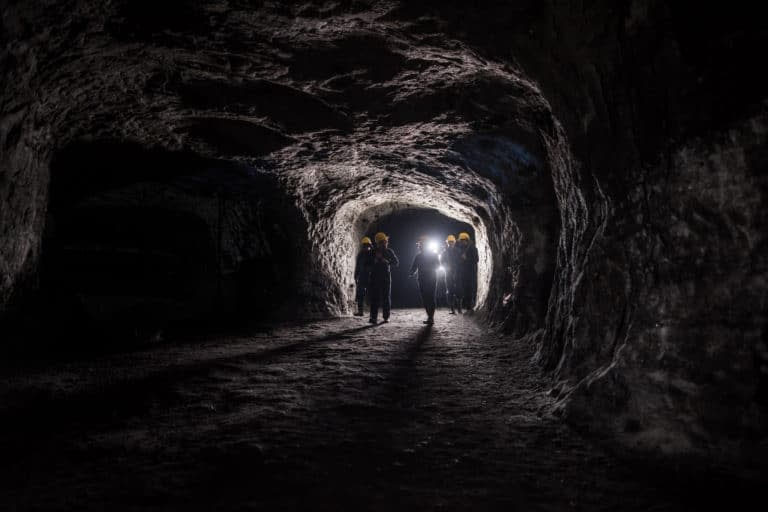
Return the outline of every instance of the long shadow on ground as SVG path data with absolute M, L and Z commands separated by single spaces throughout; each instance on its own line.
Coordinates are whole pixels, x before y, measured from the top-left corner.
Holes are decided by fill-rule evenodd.
M 252 353 L 210 358 L 168 366 L 148 375 L 140 375 L 106 383 L 99 383 L 98 388 L 89 388 L 73 394 L 60 394 L 47 388 L 43 389 L 35 388 L 12 391 L 0 402 L 0 433 L 38 434 L 54 429 L 58 431 L 70 424 L 84 424 L 110 422 L 146 413 L 150 407 L 169 406 L 179 399 L 172 386 L 181 380 L 205 376 L 218 366 L 235 363 L 264 363 L 295 354 L 319 344 L 342 340 L 354 334 L 370 329 L 373 325 L 364 326 L 342 330 L 263 350 L 256 350 Z

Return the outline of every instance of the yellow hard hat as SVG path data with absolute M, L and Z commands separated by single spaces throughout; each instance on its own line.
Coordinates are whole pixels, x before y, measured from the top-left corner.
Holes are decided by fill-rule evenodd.
M 367 244 L 372 245 L 372 242 L 370 238 L 366 236 L 361 239 L 361 244 Z
M 459 234 L 459 240 L 464 240 L 469 241 L 470 239 L 469 233 L 463 232 Z
M 384 233 L 383 232 L 379 232 L 375 234 L 375 240 L 377 243 L 383 241 L 388 240 L 388 236 Z
M 447 236 L 446 242 L 454 242 L 456 241 L 456 237 L 452 234 Z

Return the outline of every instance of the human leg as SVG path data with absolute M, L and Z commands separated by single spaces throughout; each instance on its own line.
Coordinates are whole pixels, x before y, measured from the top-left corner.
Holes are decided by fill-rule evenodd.
M 385 322 L 389 320 L 391 309 L 391 280 L 387 279 L 382 283 L 381 290 L 382 312 L 383 318 Z
M 426 284 L 426 288 L 424 296 L 424 303 L 428 318 L 429 323 L 433 321 L 434 315 L 436 308 L 436 281 L 431 281 Z
M 366 283 L 359 280 L 356 283 L 356 297 L 357 311 L 355 312 L 355 316 L 363 316 L 364 302 L 365 297 L 367 288 Z
M 370 308 L 370 321 L 373 322 L 377 321 L 379 307 L 380 305 L 381 292 L 381 288 L 376 281 L 372 281 L 368 290 L 369 294 Z

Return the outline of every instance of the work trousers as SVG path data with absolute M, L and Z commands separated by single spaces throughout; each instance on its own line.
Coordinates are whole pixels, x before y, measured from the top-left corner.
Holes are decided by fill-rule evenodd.
M 358 311 L 362 312 L 364 308 L 364 302 L 368 287 L 368 283 L 367 280 L 362 280 L 356 280 L 356 300 Z
M 457 294 L 456 285 L 456 275 L 454 271 L 450 270 L 445 270 L 445 285 L 447 305 L 452 309 L 457 306 L 460 306 L 460 299 Z
M 437 283 L 436 279 L 429 279 L 427 280 L 419 280 L 419 286 L 423 307 L 424 307 L 429 318 L 433 318 L 436 307 L 436 293 Z
M 391 306 L 391 278 L 383 279 L 372 279 L 368 288 L 370 307 L 370 319 L 377 320 L 379 308 L 382 308 L 382 315 L 384 320 L 388 320 L 390 316 Z

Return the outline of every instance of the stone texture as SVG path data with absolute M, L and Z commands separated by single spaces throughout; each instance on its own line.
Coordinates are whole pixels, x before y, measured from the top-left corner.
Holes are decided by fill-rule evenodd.
M 353 317 L 273 327 L 247 336 L 191 339 L 182 344 L 148 347 L 130 354 L 75 359 L 54 367 L 18 367 L 0 377 L 0 441 L 7 456 L 0 461 L 0 504 L 13 508 L 187 510 L 266 508 L 273 510 L 392 510 L 569 510 L 686 510 L 708 504 L 747 505 L 747 495 L 718 497 L 716 487 L 691 493 L 684 480 L 654 468 L 639 469 L 626 463 L 596 441 L 583 438 L 547 412 L 554 400 L 547 396 L 548 379 L 529 363 L 534 347 L 528 342 L 494 335 L 468 317 L 438 312 L 434 328 L 421 326 L 422 310 L 397 310 L 390 324 L 372 327 Z M 719 477 L 720 486 L 731 479 Z
M 228 206 L 215 276 L 233 261 L 253 261 L 275 236 L 295 255 L 293 290 L 308 314 L 339 314 L 348 310 L 352 255 L 362 216 L 400 206 L 432 208 L 475 226 L 482 260 L 483 319 L 537 344 L 537 361 L 553 372 L 559 408 L 570 421 L 643 449 L 716 455 L 738 443 L 760 444 L 766 424 L 765 252 L 765 77 L 752 73 L 767 36 L 762 18 L 746 10 L 696 5 L 695 12 L 659 1 L 479 2 L 472 8 L 453 2 L 163 2 L 17 2 L 3 9 L 0 70 L 6 79 L 0 98 L 0 270 L 0 308 L 11 311 L 37 288 L 46 212 L 58 189 L 51 162 L 78 140 L 130 142 L 148 150 L 194 153 L 210 163 L 194 170 L 182 198 L 165 204 L 171 209 L 192 211 L 212 234 L 220 231 L 209 186 L 224 188 L 242 198 Z M 156 178 L 137 177 L 91 189 L 91 200 L 146 208 L 137 191 L 183 187 L 182 174 Z M 216 167 L 234 162 L 247 171 L 216 175 Z M 256 283 L 273 272 L 260 264 L 252 278 Z M 278 197 L 266 210 L 255 204 Z M 275 308 L 293 306 L 275 299 Z

